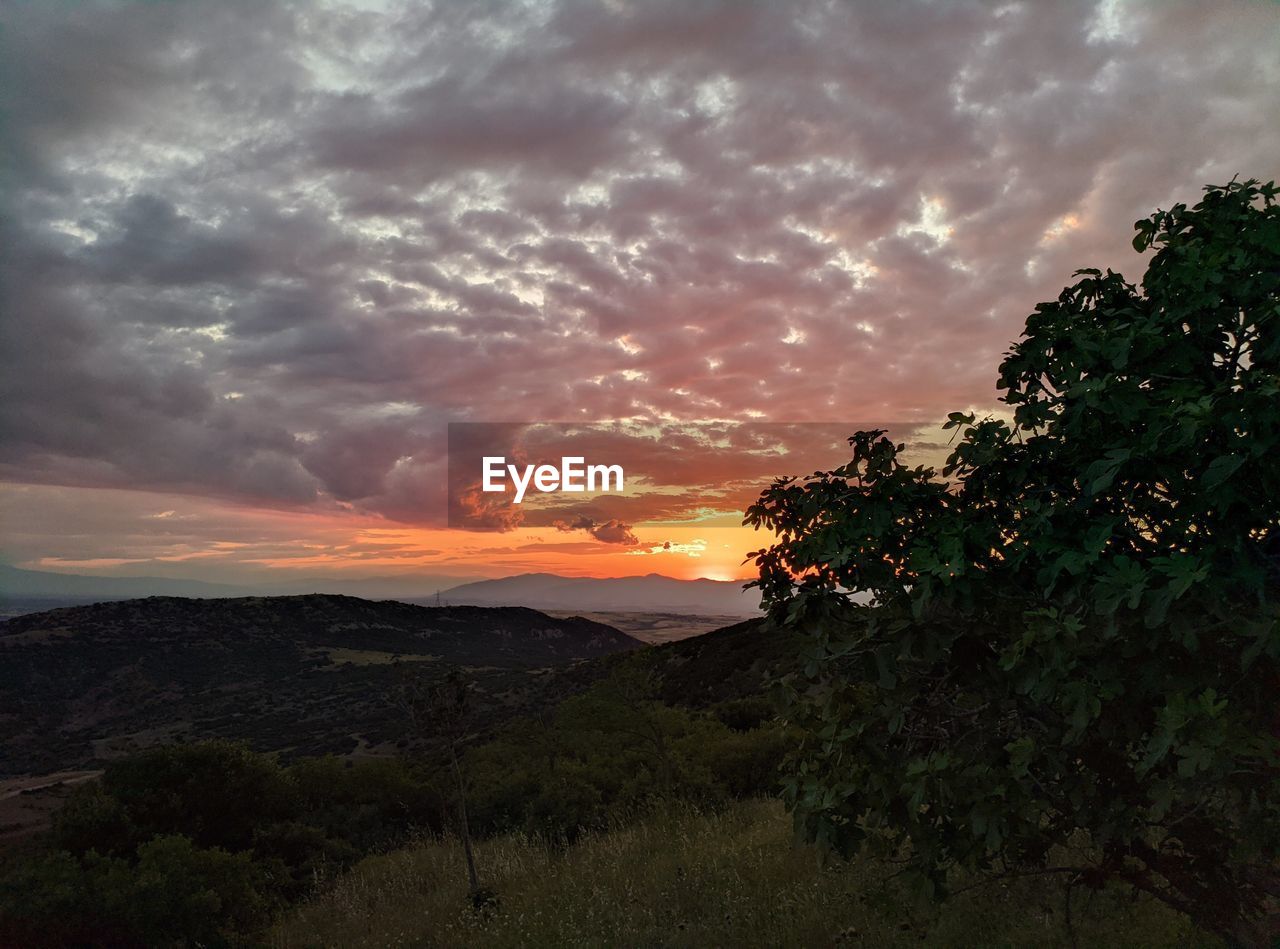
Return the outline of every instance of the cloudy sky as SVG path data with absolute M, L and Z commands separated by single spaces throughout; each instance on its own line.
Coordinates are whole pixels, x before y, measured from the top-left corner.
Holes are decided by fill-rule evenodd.
M 665 492 L 577 529 L 523 523 L 505 532 L 447 529 L 443 496 L 447 422 L 625 419 L 660 424 L 699 420 L 935 423 L 950 410 L 995 406 L 995 365 L 1037 301 L 1052 298 L 1080 266 L 1111 266 L 1137 278 L 1143 261 L 1129 246 L 1133 220 L 1234 176 L 1280 178 L 1280 6 L 1264 3 L 719 2 L 640 0 L 314 4 L 281 2 L 63 3 L 5 3 L 1 76 L 8 187 L 0 235 L 0 521 L 5 561 L 34 569 L 233 578 L 327 573 L 497 575 L 541 568 L 569 573 L 733 576 L 756 539 L 707 507 L 701 488 L 722 476 L 715 464 L 690 477 L 686 510 Z

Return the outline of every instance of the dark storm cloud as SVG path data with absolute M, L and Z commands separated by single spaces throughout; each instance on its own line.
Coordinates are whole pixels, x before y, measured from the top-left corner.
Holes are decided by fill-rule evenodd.
M 1276 177 L 1280 152 L 1276 8 L 1244 4 L 615 2 L 263 4 L 22 4 L 8 10 L 2 71 L 12 185 L 4 219 L 0 477 L 13 481 L 182 491 L 287 508 L 343 508 L 425 523 L 443 518 L 443 431 L 446 420 L 610 418 L 936 419 L 950 409 L 992 404 L 995 362 L 1036 302 L 1053 297 L 1078 266 L 1142 267 L 1127 245 L 1132 220 L 1234 175 Z M 614 515 L 593 519 L 595 539 L 629 544 L 627 522 Z

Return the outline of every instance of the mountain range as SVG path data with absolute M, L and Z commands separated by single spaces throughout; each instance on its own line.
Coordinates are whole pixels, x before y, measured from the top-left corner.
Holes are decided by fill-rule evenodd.
M 593 612 L 661 612 L 709 615 L 750 616 L 758 613 L 758 593 L 742 590 L 742 583 L 706 579 L 682 580 L 657 574 L 617 578 L 564 577 L 543 572 L 459 584 L 458 578 L 432 575 L 351 579 L 309 578 L 270 581 L 259 584 L 232 584 L 163 577 L 109 577 L 26 570 L 0 564 L 0 599 L 8 616 L 60 606 L 152 596 L 225 597 L 323 593 L 433 604 L 438 591 L 443 604 L 484 606 L 523 606 L 543 610 Z

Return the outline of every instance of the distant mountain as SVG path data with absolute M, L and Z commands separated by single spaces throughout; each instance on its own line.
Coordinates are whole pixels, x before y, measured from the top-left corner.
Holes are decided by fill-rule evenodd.
M 681 580 L 656 574 L 637 577 L 609 578 L 567 577 L 542 572 L 464 584 L 445 591 L 441 598 L 449 604 L 486 605 L 521 605 L 536 609 L 564 611 L 660 612 L 717 615 L 749 616 L 759 614 L 759 593 L 755 590 L 743 591 L 741 581 Z
M 219 583 L 163 577 L 106 577 L 26 570 L 0 564 L 0 617 L 90 602 L 158 596 L 199 597 L 226 597 L 331 594 L 432 604 L 439 590 L 442 602 L 451 605 L 518 606 L 563 612 L 631 612 L 693 614 L 708 616 L 757 616 L 759 592 L 742 590 L 742 583 L 706 579 L 682 580 L 655 574 L 638 577 L 608 578 L 566 577 L 541 572 L 460 584 L 457 577 L 430 575 L 348 579 L 317 577 L 297 579 L 278 578 L 254 585 Z
M 324 593 L 357 596 L 370 599 L 426 600 L 434 597 L 435 592 L 458 584 L 459 578 L 437 575 L 397 576 L 349 579 L 314 577 L 275 580 L 261 584 L 232 584 L 163 577 L 126 577 L 94 576 L 22 569 L 0 564 L 0 613 L 17 614 L 90 602 L 158 596 L 203 597 L 232 597 Z
M 638 649 L 641 644 L 612 627 L 580 618 L 556 619 L 530 609 L 457 606 L 434 608 L 329 595 L 216 599 L 147 598 L 60 609 L 16 617 L 0 624 L 0 776 L 75 767 L 155 742 L 213 737 L 247 740 L 260 749 L 313 754 L 393 749 L 406 730 L 387 696 L 403 676 L 436 680 L 458 666 L 467 667 L 485 716 L 494 721 L 532 707 L 544 707 L 558 694 L 575 688 L 576 661 Z M 548 667 L 562 667 L 566 674 L 547 675 Z

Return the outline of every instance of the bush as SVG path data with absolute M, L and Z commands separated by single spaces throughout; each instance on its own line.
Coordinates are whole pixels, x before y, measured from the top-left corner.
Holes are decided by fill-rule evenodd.
M 231 854 L 219 848 L 199 848 L 186 836 L 158 836 L 139 847 L 136 866 L 115 859 L 89 862 L 90 871 L 101 890 L 102 919 L 120 921 L 146 946 L 231 945 L 247 940 L 267 924 L 275 901 L 269 896 L 268 872 L 247 853 Z
M 46 849 L 15 859 L 0 879 L 0 945 L 99 945 L 236 944 L 264 926 L 273 907 L 301 897 L 373 849 L 404 842 L 414 828 L 439 831 L 442 799 L 427 780 L 399 760 L 353 763 L 332 758 L 303 760 L 283 768 L 275 759 L 224 741 L 153 749 L 109 764 L 101 781 L 78 786 L 57 816 Z
M 713 706 L 712 711 L 716 719 L 732 730 L 738 732 L 747 732 L 760 728 L 777 718 L 777 710 L 773 703 L 762 697 L 731 700 Z
M 560 842 L 575 840 L 583 831 L 598 830 L 624 822 L 660 801 L 687 800 L 709 805 L 776 789 L 778 764 L 786 751 L 786 735 L 776 726 L 734 731 L 717 716 L 668 706 L 655 699 L 657 683 L 631 668 L 595 685 L 588 693 L 565 701 L 549 719 L 515 724 L 466 754 L 463 766 L 469 782 L 468 805 L 473 827 L 485 835 L 518 829 Z M 762 701 L 727 702 L 725 711 L 741 728 L 764 717 L 773 707 Z
M 81 860 L 66 851 L 45 852 L 19 862 L 0 878 L 0 944 L 42 946 L 224 946 L 245 943 L 267 923 L 274 904 L 266 869 L 247 854 L 230 854 L 218 848 L 199 848 L 183 836 L 154 837 L 138 849 L 136 862 L 89 851 Z
M 115 801 L 143 840 L 157 835 L 184 834 L 201 847 L 220 847 L 230 851 L 251 849 L 258 826 L 299 817 L 303 805 L 294 783 L 273 757 L 249 751 L 246 747 L 223 740 L 155 748 L 108 764 L 101 782 L 102 792 Z M 62 834 L 88 834 L 90 827 L 82 825 L 74 830 L 63 820 Z

